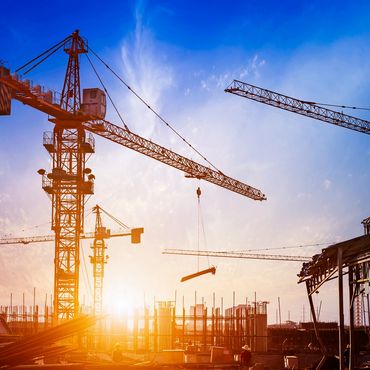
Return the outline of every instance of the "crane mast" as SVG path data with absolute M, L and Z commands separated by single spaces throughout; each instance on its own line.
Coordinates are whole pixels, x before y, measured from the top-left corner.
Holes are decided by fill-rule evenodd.
M 313 118 L 322 121 L 339 126 L 367 134 L 370 134 L 370 122 L 365 120 L 341 113 L 330 109 L 324 108 L 314 103 L 301 100 L 291 97 L 269 90 L 249 84 L 238 80 L 234 80 L 229 87 L 225 89 L 225 92 L 230 93 L 282 109 Z
M 55 233 L 55 268 L 54 291 L 54 311 L 55 319 L 68 320 L 78 316 L 79 296 L 80 235 L 83 231 L 84 210 L 85 196 L 93 193 L 93 179 L 86 181 L 87 172 L 85 167 L 87 153 L 94 153 L 94 142 L 86 137 L 85 131 L 80 121 L 72 119 L 79 113 L 81 102 L 80 89 L 79 60 L 80 54 L 86 53 L 85 43 L 76 30 L 66 45 L 64 50 L 69 55 L 68 64 L 60 104 L 61 109 L 67 111 L 72 115 L 67 120 L 56 118 L 52 140 L 44 135 L 44 145 L 52 158 L 52 171 L 47 176 L 51 183 L 43 186 L 44 190 L 50 194 L 52 199 L 52 229 Z
M 85 45 L 85 41 L 79 36 L 79 31 L 75 31 L 70 39 L 65 43 L 64 51 L 69 55 L 68 64 L 67 68 L 63 87 L 61 95 L 61 99 L 60 106 L 62 109 L 75 115 L 79 112 L 81 105 L 80 73 L 79 58 L 81 54 L 87 53 L 87 45 Z
M 95 235 L 93 245 L 91 248 L 93 251 L 93 256 L 90 256 L 90 261 L 93 266 L 94 288 L 94 307 L 93 305 L 94 314 L 102 314 L 103 290 L 104 268 L 107 261 L 109 257 L 105 255 L 105 251 L 107 248 L 105 244 L 105 239 L 109 237 L 110 231 L 103 226 L 101 215 L 100 207 L 96 205 L 93 210 L 96 216 Z

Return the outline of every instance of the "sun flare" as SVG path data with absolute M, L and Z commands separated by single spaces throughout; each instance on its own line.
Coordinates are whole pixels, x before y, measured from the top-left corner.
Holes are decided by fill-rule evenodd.
M 133 296 L 127 295 L 121 295 L 117 296 L 111 296 L 107 297 L 105 311 L 110 314 L 117 315 L 131 315 L 135 312 L 134 311 L 137 306 L 136 301 Z

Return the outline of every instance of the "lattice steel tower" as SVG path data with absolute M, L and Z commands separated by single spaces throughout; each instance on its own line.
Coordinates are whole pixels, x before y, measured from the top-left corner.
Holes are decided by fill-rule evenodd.
M 88 154 L 94 153 L 94 141 L 91 135 L 87 137 L 78 116 L 81 104 L 79 65 L 79 55 L 87 52 L 85 43 L 76 30 L 64 48 L 65 52 L 69 55 L 69 59 L 60 104 L 61 108 L 71 114 L 65 119 L 57 118 L 53 120 L 55 124 L 53 133 L 44 133 L 44 145 L 52 157 L 52 172 L 43 177 L 43 189 L 52 196 L 52 228 L 55 233 L 55 269 L 54 292 L 54 319 L 68 320 L 78 316 L 79 298 L 79 264 L 80 234 L 83 230 L 85 196 L 93 193 L 93 187 L 94 177 L 85 166 Z
M 94 314 L 102 314 L 103 290 L 104 268 L 107 261 L 109 257 L 105 255 L 105 251 L 107 248 L 105 244 L 105 239 L 110 238 L 110 230 L 103 226 L 102 221 L 100 208 L 97 204 L 93 210 L 96 215 L 95 235 L 93 245 L 91 248 L 93 251 L 93 256 L 88 256 L 90 257 L 90 261 L 93 265 L 94 287 Z

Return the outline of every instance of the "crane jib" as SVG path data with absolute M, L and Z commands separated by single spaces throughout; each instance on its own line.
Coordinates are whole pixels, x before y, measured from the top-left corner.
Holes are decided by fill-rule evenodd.
M 274 260 L 296 262 L 306 262 L 311 261 L 309 257 L 302 256 L 282 255 L 278 255 L 257 253 L 253 253 L 242 251 L 206 251 L 194 250 L 172 249 L 163 249 L 162 254 L 182 255 L 197 256 L 217 257 L 222 258 L 234 258 L 251 259 Z
M 97 120 L 82 123 L 85 129 L 91 132 L 124 146 L 146 155 L 161 162 L 181 170 L 192 177 L 203 179 L 232 191 L 248 197 L 254 200 L 266 200 L 265 196 L 260 190 L 236 180 L 180 155 L 153 142 L 133 133 L 126 129 L 115 125 L 105 120 Z
M 90 120 L 94 118 L 85 114 L 73 115 L 61 107 L 56 94 L 49 90 L 45 90 L 37 85 L 33 86 L 29 80 L 24 80 L 16 74 L 10 75 L 8 70 L 0 66 L 0 98 L 4 96 L 4 105 L 3 114 L 9 114 L 10 110 L 10 106 L 7 101 L 10 100 L 9 91 L 12 91 L 12 98 L 43 112 L 54 118 L 49 118 L 49 121 L 54 122 L 63 120 L 83 123 L 85 129 L 98 135 L 120 144 L 175 168 L 183 171 L 187 177 L 191 177 L 205 180 L 254 200 L 266 200 L 266 197 L 260 190 L 229 177 L 220 172 L 200 164 L 135 134 L 128 130 L 115 125 L 104 120 Z
M 325 122 L 367 134 L 370 134 L 370 122 L 362 119 L 358 118 L 336 111 L 319 106 L 314 103 L 301 100 L 266 89 L 261 88 L 247 83 L 236 80 L 234 80 L 230 86 L 224 91 L 226 92 L 241 96 L 253 100 L 272 106 Z

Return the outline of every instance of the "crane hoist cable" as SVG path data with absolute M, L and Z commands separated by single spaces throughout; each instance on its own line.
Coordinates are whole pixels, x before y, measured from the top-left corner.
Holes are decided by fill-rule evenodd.
M 200 229 L 202 228 L 203 235 L 203 239 L 206 247 L 206 237 L 203 219 L 200 204 L 200 203 L 201 190 L 199 186 L 196 191 L 198 208 L 197 206 L 197 246 L 198 252 L 201 250 L 199 249 L 200 243 Z M 195 273 L 182 277 L 180 281 L 183 282 L 200 276 L 206 274 L 210 273 L 214 275 L 216 272 L 216 267 L 214 266 L 210 266 L 209 256 L 207 256 L 208 268 L 203 270 L 200 270 L 200 265 L 199 261 L 200 257 L 200 254 L 198 254 L 197 259 L 197 263 L 198 271 Z
M 122 83 L 161 121 L 181 139 L 185 143 L 194 151 L 206 162 L 218 172 L 223 175 L 223 172 L 220 170 L 211 162 L 185 138 L 167 121 L 155 110 L 134 90 L 96 53 L 89 46 L 89 49 L 96 58 Z M 70 35 L 63 40 L 36 57 L 17 69 L 16 72 L 17 72 L 34 62 L 38 59 L 45 55 L 47 55 L 39 61 L 23 74 L 26 74 L 39 65 L 63 46 L 71 39 Z M 86 55 L 93 69 L 109 98 L 112 104 L 124 126 L 128 131 L 130 131 L 127 125 L 124 121 L 116 106 L 113 101 L 104 84 L 93 65 L 90 58 Z
M 93 213 L 94 207 L 92 207 L 88 209 L 85 213 L 84 217 L 85 221 L 84 223 L 85 225 L 90 215 Z
M 25 75 L 27 74 L 39 65 L 48 58 L 61 48 L 64 45 L 60 45 L 59 47 L 55 49 L 50 53 L 43 58 L 31 67 L 24 72 L 23 74 Z
M 50 220 L 49 222 L 42 223 L 40 224 L 27 227 L 25 226 L 19 230 L 22 232 L 33 229 L 37 229 L 42 226 L 49 225 L 51 224 Z M 12 233 L 14 232 L 10 232 L 5 234 L 0 234 L 0 239 L 3 238 L 10 237 L 15 234 Z
M 83 273 L 83 277 L 89 298 L 93 297 L 93 291 L 89 277 L 88 269 L 87 268 L 85 255 L 84 250 L 85 249 L 81 248 L 82 262 L 83 262 L 82 267 Z M 104 213 L 105 214 L 123 228 L 130 229 L 129 226 L 126 225 L 121 221 L 109 213 L 99 206 L 100 211 Z M 96 206 L 89 209 L 88 214 L 84 217 L 88 218 L 87 217 L 92 214 Z
M 315 102 L 305 102 L 312 105 L 315 105 L 326 106 L 333 107 L 347 109 L 359 110 L 363 110 L 370 111 L 370 108 L 360 107 L 353 106 L 341 105 L 325 103 Z
M 201 190 L 199 186 L 196 191 L 197 197 L 197 249 L 199 252 L 200 248 L 200 200 Z M 200 257 L 198 254 L 197 259 L 197 261 L 198 273 L 200 269 Z
M 202 233 L 204 244 L 205 249 L 207 250 L 207 242 L 205 230 L 203 217 L 201 205 L 201 200 L 200 202 L 202 192 L 201 191 L 200 187 L 198 187 L 196 191 L 197 197 L 197 246 L 198 252 L 200 249 L 200 233 L 202 230 Z M 208 267 L 210 267 L 210 263 L 209 256 L 207 256 L 207 259 Z M 199 255 L 198 257 L 198 272 L 199 270 Z
M 120 113 L 106 87 L 96 69 L 94 65 L 88 55 L 87 53 L 86 56 L 94 72 L 102 86 L 110 101 L 121 121 L 125 128 L 129 131 L 130 131 L 127 125 L 123 119 Z
M 319 242 L 321 243 L 304 244 L 288 246 L 277 247 L 265 248 L 260 248 L 236 250 L 232 250 L 229 252 L 237 252 L 235 253 L 244 252 L 253 252 L 264 251 L 275 250 L 290 249 L 305 248 L 312 247 L 316 247 L 326 245 L 326 246 L 331 245 L 337 243 L 335 242 Z
M 81 252 L 83 264 L 82 266 L 83 268 L 83 276 L 89 297 L 90 299 L 92 296 L 92 289 L 89 277 L 87 268 L 85 255 L 84 250 L 85 249 L 81 248 Z
M 100 210 L 105 214 L 119 225 L 124 228 L 129 229 L 131 228 L 125 224 L 121 221 L 109 213 L 101 207 L 99 205 Z
M 87 268 L 85 255 L 83 246 L 81 244 L 80 253 L 81 257 L 82 255 L 82 263 L 83 261 L 82 268 L 83 272 L 82 274 L 86 289 L 87 289 L 87 293 L 89 298 L 91 298 L 93 295 L 91 284 L 89 277 L 89 273 Z M 87 218 L 92 214 L 93 210 L 93 208 L 91 208 L 85 216 L 85 218 Z
M 51 221 L 49 221 L 44 223 L 43 223 L 27 227 L 23 227 L 23 228 L 19 230 L 22 232 L 33 229 L 37 229 L 43 226 L 50 225 L 51 223 Z M 4 234 L 0 234 L 0 239 L 3 238 L 10 237 L 14 234 L 12 232 L 10 233 Z M 92 208 L 88 210 L 87 215 L 85 212 L 85 218 L 88 218 L 89 216 L 92 212 L 93 208 Z
M 45 55 L 47 55 L 39 61 L 27 70 L 28 71 L 23 72 L 23 74 L 27 74 L 28 73 L 48 58 L 63 46 L 64 46 L 67 41 L 72 37 L 70 35 L 63 40 L 53 46 L 39 55 L 29 61 L 14 71 L 17 73 L 34 62 Z
M 97 53 L 95 53 L 93 49 L 89 46 L 89 49 L 96 58 L 122 83 L 128 88 L 128 90 L 134 94 L 155 116 L 171 130 L 185 143 L 213 168 L 221 174 L 224 173 L 220 170 L 212 163 L 198 150 L 186 139 L 167 121 L 155 110 L 151 106 L 134 90 L 105 62 Z
M 28 73 L 39 65 L 57 51 L 65 45 L 71 38 L 71 36 L 69 36 L 63 40 L 55 45 L 36 57 L 17 69 L 16 72 L 18 72 L 31 64 L 31 63 L 36 62 L 36 63 L 23 73 L 24 75 Z M 124 121 L 118 109 L 101 78 L 91 60 L 87 54 L 85 54 L 93 70 L 101 84 L 110 101 L 122 123 L 127 130 L 130 131 L 127 125 Z M 41 60 L 37 61 L 40 57 L 44 57 Z

